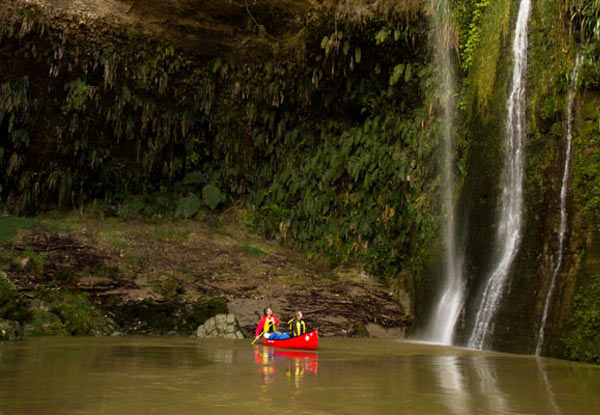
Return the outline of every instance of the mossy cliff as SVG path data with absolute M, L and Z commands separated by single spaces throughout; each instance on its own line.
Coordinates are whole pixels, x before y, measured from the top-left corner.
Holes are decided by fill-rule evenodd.
M 593 290 L 587 290 L 596 258 L 593 247 L 599 230 L 595 191 L 598 185 L 598 121 L 600 112 L 596 98 L 598 85 L 596 40 L 584 41 L 582 28 L 576 24 L 580 5 L 575 2 L 546 0 L 535 2 L 530 20 L 527 86 L 527 138 L 525 155 L 524 212 L 521 245 L 511 271 L 510 283 L 494 325 L 493 349 L 531 354 L 535 351 L 544 305 L 558 256 L 560 213 L 560 196 L 566 148 L 567 106 L 572 73 L 577 53 L 583 54 L 583 63 L 576 86 L 574 139 L 568 198 L 568 220 L 563 264 L 558 276 L 547 321 L 544 354 L 577 358 L 571 351 L 576 340 L 574 327 L 591 324 L 573 312 L 584 303 L 596 310 L 598 306 L 589 297 Z M 464 71 L 461 110 L 465 142 L 463 155 L 464 175 L 460 204 L 463 238 L 466 248 L 466 273 L 468 277 L 469 299 L 459 327 L 459 338 L 462 343 L 468 338 L 479 303 L 483 281 L 490 271 L 495 253 L 495 235 L 501 194 L 500 181 L 504 148 L 504 122 L 511 71 L 510 50 L 518 1 L 476 2 L 475 9 L 457 7 L 458 25 L 462 28 L 461 53 Z M 587 348 L 592 343 L 578 335 Z
M 181 197 L 210 185 L 219 189 L 226 205 L 243 198 L 255 214 L 251 221 L 260 233 L 304 247 L 314 256 L 364 263 L 371 273 L 394 277 L 403 272 L 418 276 L 426 264 L 431 240 L 438 226 L 436 215 L 436 141 L 428 134 L 436 118 L 425 96 L 434 89 L 427 44 L 427 18 L 420 2 L 378 2 L 375 6 L 352 1 L 337 5 L 326 2 L 219 1 L 212 4 L 178 1 L 173 13 L 143 2 L 134 2 L 130 11 L 103 15 L 93 7 L 88 15 L 46 0 L 44 7 L 2 0 L 2 135 L 5 139 L 2 151 L 2 202 L 6 211 L 31 213 L 50 206 L 80 206 L 96 200 L 119 204 L 137 194 L 155 195 L 156 211 L 167 212 Z M 218 47 L 201 31 L 195 36 L 177 37 L 179 24 L 191 23 L 180 16 L 189 6 L 191 19 L 220 33 Z M 164 31 L 146 20 L 149 13 L 167 13 Z M 286 17 L 275 24 L 272 15 Z
M 229 1 L 168 0 L 162 7 L 151 1 L 0 0 L 0 168 L 0 203 L 7 212 L 34 213 L 50 208 L 101 206 L 103 214 L 194 217 L 201 209 L 242 206 L 245 224 L 263 236 L 302 249 L 310 259 L 327 259 L 333 264 L 358 263 L 398 294 L 408 288 L 418 320 L 424 321 L 433 300 L 441 259 L 440 222 L 440 124 L 436 102 L 436 78 L 430 50 L 430 1 Z M 529 53 L 524 235 L 511 275 L 511 284 L 495 325 L 494 349 L 529 353 L 534 350 L 545 299 L 557 257 L 567 98 L 576 54 L 584 56 L 576 96 L 577 102 L 564 263 L 549 313 L 545 353 L 594 361 L 594 315 L 581 312 L 582 307 L 597 310 L 593 297 L 596 275 L 600 181 L 598 105 L 599 71 L 596 1 L 540 0 L 534 3 L 529 32 Z M 459 239 L 465 250 L 468 299 L 458 330 L 458 338 L 464 341 L 472 326 L 481 288 L 496 250 L 494 238 L 500 200 L 505 108 L 512 67 L 510 48 L 519 0 L 452 0 L 456 56 L 460 71 L 457 102 Z

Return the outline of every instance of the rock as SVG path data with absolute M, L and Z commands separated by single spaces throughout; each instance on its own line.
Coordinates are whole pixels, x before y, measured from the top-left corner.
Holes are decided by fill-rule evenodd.
M 0 341 L 4 340 L 5 341 L 17 340 L 17 339 L 21 338 L 23 334 L 19 323 L 15 321 L 9 320 L 0 319 Z
M 119 331 L 115 331 L 111 333 L 110 336 L 116 337 L 123 336 L 123 333 Z
M 244 337 L 240 330 L 237 318 L 232 314 L 219 314 L 207 320 L 204 324 L 199 326 L 196 331 L 196 337 L 201 338 L 226 338 L 233 339 L 244 338 Z
M 208 330 L 209 330 L 215 327 L 215 321 L 214 317 L 209 319 L 204 323 L 204 327 Z

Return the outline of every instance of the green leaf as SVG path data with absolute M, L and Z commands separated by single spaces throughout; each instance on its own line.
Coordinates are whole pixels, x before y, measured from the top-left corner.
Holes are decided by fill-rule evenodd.
M 361 59 L 362 52 L 361 51 L 360 47 L 357 47 L 355 50 L 355 59 L 356 63 L 360 63 Z
M 412 75 L 411 66 L 412 65 L 408 64 L 406 65 L 406 69 L 404 73 L 404 80 L 405 82 L 409 82 L 411 78 Z
M 182 182 L 185 185 L 201 184 L 206 182 L 206 178 L 205 174 L 201 171 L 195 171 L 188 173 L 184 178 Z
M 343 45 L 343 54 L 346 55 L 348 54 L 350 48 L 350 44 L 349 41 L 345 41 Z
M 201 206 L 201 202 L 200 198 L 193 193 L 190 193 L 189 195 L 179 200 L 176 210 L 176 217 L 181 217 L 188 218 L 194 216 L 199 211 Z
M 398 82 L 404 71 L 404 64 L 399 64 L 394 67 L 394 68 L 393 72 L 390 78 L 390 85 L 394 85 Z
M 204 203 L 214 210 L 223 200 L 223 196 L 220 190 L 215 186 L 210 184 L 205 186 L 204 187 L 202 193 Z
M 222 64 L 222 60 L 221 58 L 217 58 L 213 66 L 213 73 L 216 73 L 218 71 Z

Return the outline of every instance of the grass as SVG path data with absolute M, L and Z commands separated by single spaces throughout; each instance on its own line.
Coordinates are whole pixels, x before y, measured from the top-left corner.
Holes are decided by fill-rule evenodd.
M 39 224 L 37 220 L 32 218 L 18 217 L 13 217 L 9 216 L 7 217 L 0 217 L 0 243 L 8 243 L 13 241 L 16 236 L 18 236 L 20 230 L 32 230 L 36 228 Z
M 151 236 L 155 239 L 189 239 L 190 235 L 191 235 L 191 231 L 187 230 L 180 230 L 167 228 L 157 227 L 152 230 Z
M 241 249 L 245 252 L 258 257 L 266 256 L 269 254 L 257 247 L 247 244 L 244 245 L 242 245 Z
M 126 249 L 129 248 L 129 244 L 127 242 L 117 238 L 115 238 L 110 241 L 110 242 L 112 246 L 122 249 Z

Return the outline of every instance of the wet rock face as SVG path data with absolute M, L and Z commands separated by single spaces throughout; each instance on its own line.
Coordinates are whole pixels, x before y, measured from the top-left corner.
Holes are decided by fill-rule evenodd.
M 7 341 L 16 340 L 22 337 L 22 331 L 19 323 L 15 321 L 9 320 L 0 319 L 0 341 Z
M 204 324 L 199 326 L 196 332 L 196 336 L 199 338 L 219 338 L 240 339 L 244 338 L 239 326 L 238 320 L 235 315 L 230 313 L 231 314 L 219 314 L 207 320 Z

